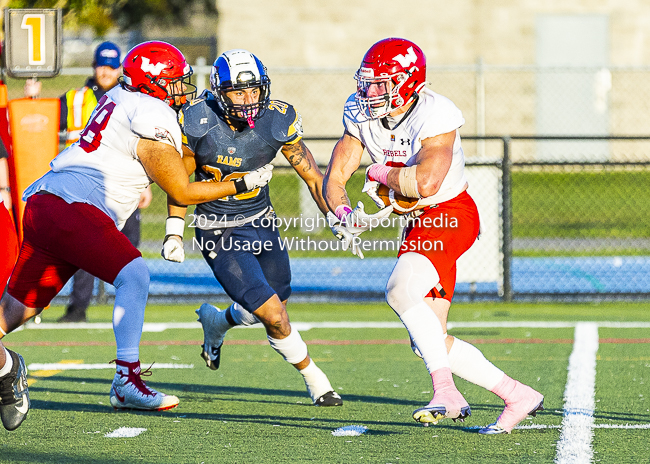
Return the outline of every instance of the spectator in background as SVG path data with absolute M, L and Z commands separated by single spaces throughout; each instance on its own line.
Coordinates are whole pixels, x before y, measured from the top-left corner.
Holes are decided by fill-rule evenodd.
M 119 47 L 114 43 L 107 41 L 102 43 L 95 49 L 93 63 L 93 76 L 89 77 L 83 87 L 78 89 L 71 89 L 60 97 L 60 131 L 65 133 L 65 146 L 67 147 L 78 140 L 80 132 L 85 126 L 98 102 L 105 93 L 117 85 L 121 70 L 121 53 Z M 58 322 L 86 322 L 86 313 L 92 297 L 95 279 L 92 275 L 80 269 L 74 276 L 70 300 L 65 313 Z M 142 194 L 138 208 L 127 221 L 122 231 L 136 248 L 140 245 L 140 209 L 148 207 L 152 199 L 152 189 L 148 188 Z M 37 97 L 41 90 L 41 82 L 29 79 L 25 83 L 25 97 Z

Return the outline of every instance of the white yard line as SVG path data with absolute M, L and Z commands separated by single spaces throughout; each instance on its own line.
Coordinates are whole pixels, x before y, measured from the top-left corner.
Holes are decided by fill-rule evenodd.
M 596 360 L 599 342 L 598 327 L 596 323 L 583 322 L 576 324 L 573 350 L 569 358 L 568 377 L 564 395 L 565 401 L 561 435 L 557 445 L 557 454 L 554 462 L 558 464 L 587 464 L 592 462 L 593 454 L 592 444 L 594 423 L 595 395 Z
M 461 328 L 565 328 L 573 328 L 585 323 L 579 322 L 557 321 L 514 321 L 492 322 L 480 322 L 451 322 L 447 324 L 448 329 Z M 350 321 L 330 322 L 291 322 L 298 331 L 305 331 L 318 328 L 333 329 L 365 329 L 369 328 L 384 329 L 393 329 L 404 328 L 400 321 L 388 322 L 358 322 Z M 112 330 L 112 323 L 46 323 L 36 324 L 31 322 L 23 326 L 27 329 L 40 330 Z M 200 322 L 188 322 L 186 323 L 144 323 L 143 332 L 161 332 L 168 330 L 202 329 Z M 589 323 L 598 327 L 611 328 L 650 328 L 650 322 L 630 322 L 600 321 Z M 258 324 L 250 327 L 258 328 L 262 326 Z M 247 327 L 235 327 L 238 329 Z
M 109 369 L 114 370 L 116 365 L 107 363 L 93 364 L 80 364 L 58 363 L 32 363 L 27 366 L 28 370 L 33 371 L 55 371 L 78 370 L 100 370 Z M 179 364 L 159 363 L 155 363 L 153 367 L 156 369 L 194 369 L 194 364 Z
M 145 428 L 138 428 L 120 427 L 120 428 L 104 435 L 104 437 L 109 438 L 133 438 L 138 436 L 148 430 Z
M 640 429 L 650 429 L 650 424 L 596 424 L 592 425 L 592 429 L 623 429 L 627 430 Z M 536 424 L 531 424 L 525 425 L 516 426 L 515 429 L 520 430 L 552 429 L 559 429 L 563 427 L 562 425 Z M 464 430 L 478 430 L 484 428 L 484 426 L 473 426 L 469 427 L 465 427 Z

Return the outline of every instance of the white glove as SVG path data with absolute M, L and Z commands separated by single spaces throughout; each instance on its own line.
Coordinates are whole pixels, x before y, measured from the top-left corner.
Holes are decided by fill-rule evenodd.
M 352 254 L 357 256 L 362 259 L 364 259 L 364 255 L 359 245 L 358 234 L 354 234 L 348 230 L 331 211 L 327 213 L 327 220 L 332 232 L 336 238 L 340 240 L 342 244 L 342 248 L 345 252 L 350 246 Z
M 164 259 L 170 261 L 181 263 L 184 261 L 185 256 L 182 239 L 178 236 L 174 235 L 166 236 L 162 249 L 161 254 Z
M 363 187 L 362 192 L 367 193 L 370 198 L 374 201 L 378 208 L 384 208 L 385 204 L 377 194 L 377 190 L 381 184 L 377 181 L 369 179 L 368 175 L 368 171 L 372 165 L 366 169 L 366 174 L 365 183 Z
M 388 206 L 373 214 L 367 214 L 365 211 L 363 202 L 359 201 L 357 207 L 351 212 L 343 218 L 341 222 L 346 226 L 347 230 L 353 234 L 358 235 L 370 229 L 379 227 L 381 224 L 381 220 L 389 216 L 393 210 L 393 205 Z
M 257 188 L 263 187 L 268 184 L 272 177 L 272 173 L 273 165 L 268 164 L 243 176 L 244 181 L 246 185 L 247 190 L 251 190 Z

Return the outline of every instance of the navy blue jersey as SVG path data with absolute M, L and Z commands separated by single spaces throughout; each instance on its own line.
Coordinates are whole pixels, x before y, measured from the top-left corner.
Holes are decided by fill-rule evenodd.
M 290 104 L 272 99 L 261 117 L 255 121 L 255 128 L 247 127 L 240 131 L 233 131 L 224 119 L 212 93 L 206 90 L 199 98 L 185 104 L 179 113 L 179 121 L 183 135 L 183 143 L 194 152 L 197 166 L 195 173 L 195 181 L 224 181 L 233 180 L 269 163 L 274 159 L 279 149 L 284 145 L 298 142 L 302 137 L 302 128 L 301 117 Z M 249 217 L 271 206 L 268 186 L 210 202 L 197 205 L 195 215 L 208 217 L 208 223 L 214 219 L 232 221 L 237 216 Z

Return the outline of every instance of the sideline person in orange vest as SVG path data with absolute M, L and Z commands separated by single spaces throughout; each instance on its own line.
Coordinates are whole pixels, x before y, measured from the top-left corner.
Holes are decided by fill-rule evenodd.
M 83 130 L 98 102 L 105 93 L 117 85 L 118 79 L 121 74 L 121 51 L 117 45 L 109 41 L 105 41 L 95 48 L 93 63 L 93 76 L 89 77 L 83 87 L 72 89 L 60 96 L 61 107 L 60 118 L 60 131 L 65 133 L 65 147 L 70 146 L 79 139 L 79 133 Z M 86 312 L 92 298 L 95 279 L 92 275 L 80 269 L 74 276 L 70 300 L 65 313 L 58 322 L 86 322 Z M 122 231 L 134 246 L 138 247 L 140 240 L 140 208 L 146 208 L 151 203 L 152 195 L 151 189 L 147 188 L 143 193 L 138 208 L 127 221 Z M 24 92 L 26 97 L 36 98 L 41 92 L 41 81 L 30 80 L 26 81 Z

